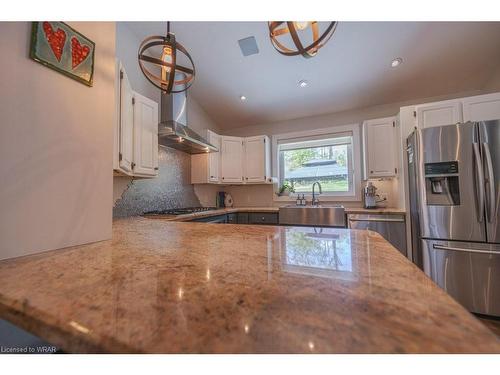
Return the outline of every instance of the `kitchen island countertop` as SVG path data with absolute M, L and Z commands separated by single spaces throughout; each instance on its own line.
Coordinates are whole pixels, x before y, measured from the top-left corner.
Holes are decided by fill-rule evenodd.
M 500 352 L 500 344 L 496 336 L 443 291 L 379 235 L 370 231 L 247 225 L 222 225 L 168 222 L 143 218 L 115 220 L 111 240 L 7 260 L 0 262 L 0 316 L 69 352 L 244 353 L 465 353 Z

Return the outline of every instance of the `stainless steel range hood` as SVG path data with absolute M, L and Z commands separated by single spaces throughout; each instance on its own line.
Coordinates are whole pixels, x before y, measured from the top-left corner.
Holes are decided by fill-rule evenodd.
M 192 154 L 196 154 L 210 152 L 218 152 L 217 147 L 213 146 L 201 136 L 187 126 L 187 98 L 186 91 L 179 93 L 173 93 L 169 95 L 162 92 L 161 97 L 161 111 L 159 127 L 158 131 L 159 145 L 170 147 Z

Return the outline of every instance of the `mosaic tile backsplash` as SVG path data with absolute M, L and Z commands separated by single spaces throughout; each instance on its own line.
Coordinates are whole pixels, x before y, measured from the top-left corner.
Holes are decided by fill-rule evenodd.
M 195 207 L 201 205 L 194 191 L 193 185 L 190 184 L 190 155 L 170 148 L 160 147 L 159 152 L 159 170 L 158 177 L 150 179 L 140 179 L 132 180 L 120 198 L 115 203 L 113 210 L 113 218 L 140 215 L 147 211 L 186 207 Z

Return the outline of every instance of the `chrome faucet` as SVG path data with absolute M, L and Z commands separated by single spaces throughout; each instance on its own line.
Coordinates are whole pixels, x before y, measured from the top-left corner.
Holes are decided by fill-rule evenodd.
M 317 181 L 313 184 L 312 189 L 312 206 L 316 206 L 319 205 L 319 200 L 320 199 L 316 198 L 315 187 L 317 183 L 319 190 L 319 194 L 322 194 L 322 189 L 321 185 L 319 181 Z

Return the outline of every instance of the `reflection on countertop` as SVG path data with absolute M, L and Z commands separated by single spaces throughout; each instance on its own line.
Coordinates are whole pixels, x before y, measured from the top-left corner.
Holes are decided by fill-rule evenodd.
M 0 316 L 69 352 L 236 353 L 369 353 L 500 352 L 500 344 L 495 336 L 375 232 L 341 229 L 323 229 L 249 225 L 221 225 L 171 222 L 141 218 L 115 220 L 112 240 L 24 257 L 0 262 Z
M 283 271 L 288 272 L 297 273 L 306 275 L 348 279 L 353 279 L 353 251 L 355 251 L 351 245 L 351 237 L 349 231 L 341 231 L 324 228 L 311 228 L 305 227 L 300 230 L 286 230 L 284 234 L 284 240 L 281 247 L 283 255 Z

